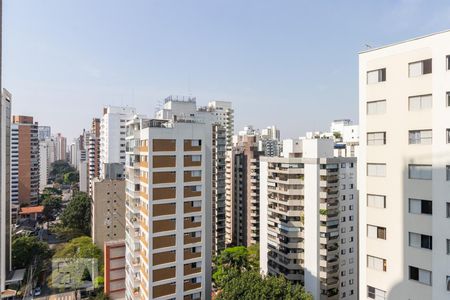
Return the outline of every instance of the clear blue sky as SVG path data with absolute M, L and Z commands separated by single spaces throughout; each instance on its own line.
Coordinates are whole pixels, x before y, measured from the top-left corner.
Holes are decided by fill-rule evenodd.
M 357 121 L 357 53 L 365 48 L 365 44 L 378 46 L 450 28 L 450 1 L 407 0 L 347 1 L 315 1 L 207 0 L 201 1 L 137 0 L 4 0 L 4 51 L 3 86 L 13 93 L 13 113 L 34 116 L 42 125 L 51 125 L 54 132 L 60 132 L 72 139 L 85 127 L 89 127 L 92 117 L 101 115 L 102 107 L 107 104 L 135 106 L 142 113 L 152 115 L 157 102 L 171 94 L 196 96 L 198 103 L 203 104 L 212 99 L 232 101 L 235 109 L 235 130 L 249 124 L 259 127 L 275 124 L 281 129 L 283 137 L 297 137 L 306 131 L 327 129 L 330 121 L 337 118 L 350 118 Z

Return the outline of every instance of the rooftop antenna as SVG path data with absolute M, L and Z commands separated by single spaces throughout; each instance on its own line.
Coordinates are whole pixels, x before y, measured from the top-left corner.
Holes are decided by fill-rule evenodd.
M 365 47 L 368 49 L 372 48 L 372 46 L 368 44 L 365 44 Z

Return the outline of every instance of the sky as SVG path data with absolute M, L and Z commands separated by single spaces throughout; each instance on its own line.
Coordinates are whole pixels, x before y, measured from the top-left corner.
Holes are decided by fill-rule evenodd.
M 450 1 L 410 0 L 342 1 L 180 0 L 3 0 L 3 86 L 13 94 L 13 114 L 32 115 L 40 125 L 51 125 L 53 133 L 60 132 L 71 140 L 85 128 L 89 128 L 92 117 L 101 117 L 103 105 L 119 105 L 136 107 L 141 114 L 153 115 L 156 107 L 169 95 L 195 96 L 200 106 L 212 100 L 231 100 L 235 111 L 235 132 L 249 124 L 260 129 L 273 124 L 279 127 L 283 138 L 302 136 L 307 131 L 328 130 L 331 120 L 345 118 L 358 122 L 358 52 L 366 49 L 366 44 L 375 47 L 450 28 Z

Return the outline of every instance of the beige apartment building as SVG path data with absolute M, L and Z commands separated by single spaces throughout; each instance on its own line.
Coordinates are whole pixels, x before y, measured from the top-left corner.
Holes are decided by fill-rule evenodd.
M 108 241 L 124 239 L 125 237 L 125 181 L 122 179 L 109 178 L 103 179 L 95 178 L 93 181 L 92 203 L 91 207 L 92 219 L 91 226 L 93 242 L 102 250 L 104 246 L 104 243 Z
M 13 116 L 11 128 L 11 199 L 14 204 L 27 205 L 37 205 L 39 194 L 39 183 L 40 179 L 39 158 L 38 123 L 33 121 L 33 117 L 29 116 Z
M 414 300 L 450 298 L 450 110 L 450 30 L 366 51 L 359 55 L 360 140 L 359 185 L 361 203 L 360 216 L 360 281 L 361 299 L 403 299 Z
M 211 125 L 190 119 L 186 121 L 179 117 L 174 121 L 151 119 L 141 119 L 137 118 L 127 122 L 126 188 L 126 299 L 211 299 L 211 257 L 212 249 L 211 214 L 212 164 L 211 160 L 212 136 Z

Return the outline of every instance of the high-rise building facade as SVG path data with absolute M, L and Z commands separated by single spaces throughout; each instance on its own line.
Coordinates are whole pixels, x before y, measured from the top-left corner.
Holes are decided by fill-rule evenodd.
M 126 190 L 126 299 L 211 299 L 211 272 L 212 234 L 211 230 L 212 142 L 212 133 L 210 124 L 195 120 L 195 118 L 184 119 L 179 115 L 175 121 L 137 118 L 128 122 L 127 129 Z
M 56 142 L 51 138 L 46 138 L 39 141 L 39 164 L 40 182 L 40 186 L 39 188 L 41 192 L 46 187 L 51 170 L 51 165 L 56 159 Z
M 10 189 L 10 164 L 11 118 L 11 94 L 4 88 L 0 102 L 0 294 L 3 294 L 5 287 L 5 281 L 8 274 L 11 269 L 11 212 Z
M 259 242 L 259 220 L 260 216 L 259 212 L 260 208 L 259 201 L 259 158 L 261 153 L 258 149 L 257 136 L 253 135 L 246 135 L 240 137 L 239 141 L 227 155 L 226 172 L 226 246 L 237 245 L 249 246 Z
M 360 156 L 358 181 L 361 200 L 360 219 L 360 243 L 361 247 L 360 282 L 361 295 L 363 299 L 448 299 L 450 295 L 450 159 L 448 154 L 450 150 L 450 30 L 367 51 L 359 54 L 359 84 Z
M 332 139 L 303 139 L 291 144 L 291 148 L 284 147 L 283 157 L 260 157 L 260 265 L 262 274 L 281 275 L 294 282 L 303 284 L 305 289 L 313 295 L 314 299 L 358 299 L 358 260 L 357 221 L 356 158 L 333 157 L 334 144 Z
M 38 203 L 40 174 L 39 173 L 39 151 L 38 128 L 38 123 L 33 121 L 33 117 L 25 116 L 13 116 L 13 123 L 11 126 L 11 199 L 15 204 L 26 205 L 35 205 Z
M 38 126 L 38 137 L 39 141 L 40 141 L 51 138 L 51 127 L 49 126 Z
M 103 115 L 100 121 L 100 176 L 103 176 L 103 164 L 118 163 L 125 164 L 125 138 L 126 134 L 125 130 L 126 122 L 132 119 L 136 114 L 136 109 L 129 107 L 124 107 L 106 106 L 103 111 Z
M 100 175 L 100 118 L 94 118 L 91 125 L 91 130 L 89 138 L 88 154 L 89 170 L 89 193 L 92 194 L 92 181 Z
M 234 125 L 234 112 L 232 108 L 231 102 L 223 101 L 215 101 L 209 102 L 207 106 L 197 108 L 196 98 L 190 97 L 170 96 L 165 99 L 163 108 L 156 112 L 156 119 L 163 119 L 174 120 L 181 119 L 198 121 L 206 123 L 211 126 L 212 134 L 212 175 L 213 179 L 212 184 L 212 203 L 213 219 L 212 226 L 213 252 L 217 253 L 225 248 L 225 237 L 226 233 L 225 226 L 226 219 L 225 204 L 226 199 L 225 186 L 226 152 L 232 148 Z
M 57 160 L 66 160 L 67 158 L 67 139 L 60 133 L 58 133 L 55 138 L 54 137 L 57 146 L 56 151 L 56 156 Z

